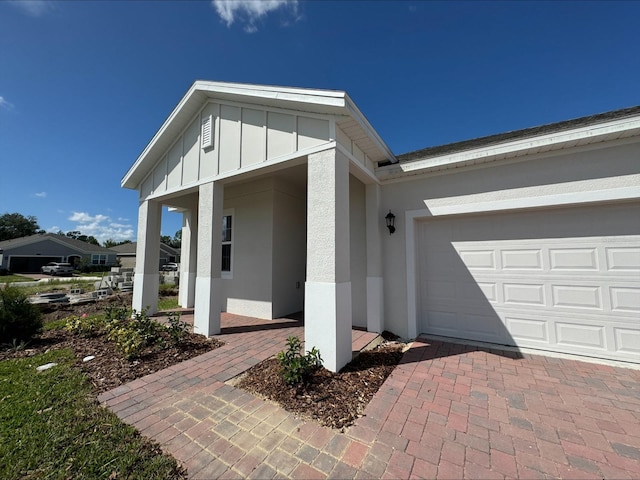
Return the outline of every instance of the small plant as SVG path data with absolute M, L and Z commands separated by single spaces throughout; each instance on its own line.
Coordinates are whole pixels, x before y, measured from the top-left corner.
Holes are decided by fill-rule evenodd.
M 125 320 L 130 318 L 131 312 L 129 308 L 122 306 L 116 306 L 108 305 L 105 309 L 105 317 L 108 322 Z
M 105 320 L 99 316 L 93 315 L 88 317 L 86 313 L 80 316 L 74 315 L 67 317 L 64 329 L 75 335 L 86 337 L 94 336 L 99 334 L 105 325 Z
M 117 326 L 115 322 L 110 325 L 107 338 L 115 343 L 120 351 L 129 359 L 138 357 L 142 351 L 145 345 L 145 341 L 137 330 L 132 327 L 131 323 L 124 323 Z
M 168 322 L 165 327 L 168 333 L 174 344 L 179 344 L 188 334 L 188 324 L 180 319 L 180 312 L 171 312 L 168 316 Z
M 292 385 L 301 383 L 309 373 L 322 365 L 322 359 L 319 351 L 315 346 L 303 356 L 302 351 L 302 343 L 298 337 L 293 336 L 289 336 L 286 343 L 287 349 L 278 353 L 277 358 L 280 364 L 283 378 L 287 384 Z
M 127 358 L 131 359 L 139 356 L 145 347 L 154 345 L 164 342 L 161 334 L 162 326 L 147 315 L 145 309 L 142 312 L 132 311 L 132 318 L 122 318 L 125 311 L 128 312 L 128 309 L 117 309 L 109 311 L 111 312 L 107 315 L 113 317 L 106 323 L 107 337 L 110 341 L 115 342 L 117 347 L 124 353 Z
M 26 341 L 41 331 L 43 326 L 40 311 L 37 306 L 30 303 L 25 293 L 17 287 L 6 286 L 0 290 L 0 343 L 10 342 L 15 339 L 17 341 Z

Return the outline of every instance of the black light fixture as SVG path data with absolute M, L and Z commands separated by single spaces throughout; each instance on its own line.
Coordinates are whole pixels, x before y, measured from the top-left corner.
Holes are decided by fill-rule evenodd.
M 391 213 L 390 209 L 389 212 L 385 217 L 387 229 L 388 227 L 391 236 L 395 231 L 395 225 L 394 227 L 395 221 L 395 215 Z

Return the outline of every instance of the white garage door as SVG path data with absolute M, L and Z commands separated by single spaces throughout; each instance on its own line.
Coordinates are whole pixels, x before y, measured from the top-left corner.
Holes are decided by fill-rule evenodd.
M 419 223 L 417 230 L 420 326 L 422 333 L 630 361 L 640 363 L 640 205 L 615 204 L 517 213 L 432 218 Z

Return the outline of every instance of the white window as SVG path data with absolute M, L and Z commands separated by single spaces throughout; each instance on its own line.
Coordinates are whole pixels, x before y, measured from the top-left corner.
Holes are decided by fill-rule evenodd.
M 232 278 L 233 252 L 233 214 L 230 212 L 225 212 L 223 216 L 222 227 L 221 270 L 222 278 Z
M 107 254 L 92 254 L 92 258 L 91 263 L 94 265 L 106 265 L 107 258 Z

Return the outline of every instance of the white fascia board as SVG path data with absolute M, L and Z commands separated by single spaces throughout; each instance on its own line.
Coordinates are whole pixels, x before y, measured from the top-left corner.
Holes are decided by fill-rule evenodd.
M 470 161 L 481 160 L 485 163 L 498 158 L 509 158 L 537 152 L 541 147 L 554 146 L 552 150 L 561 149 L 566 144 L 587 139 L 589 143 L 596 143 L 609 134 L 636 130 L 635 135 L 640 134 L 640 117 L 633 117 L 579 128 L 571 130 L 551 133 L 534 137 L 529 137 L 500 144 L 477 148 L 447 155 L 442 155 L 420 160 L 411 161 L 404 164 L 381 167 L 377 172 L 380 180 L 386 180 L 408 175 L 414 175 L 427 172 L 432 169 L 436 168 L 440 170 L 459 167 Z
M 218 82 L 199 80 L 193 84 L 199 88 L 205 90 L 222 92 L 226 92 L 237 94 L 247 90 L 258 92 L 273 92 L 286 94 L 307 95 L 327 97 L 345 98 L 345 92 L 338 90 L 327 90 L 311 89 L 295 87 L 285 87 L 254 84 L 247 84 L 224 82 Z
M 147 172 L 138 180 L 134 180 L 134 174 L 145 160 L 153 148 L 185 106 L 193 97 L 197 89 L 197 82 L 194 83 L 168 117 L 127 172 L 121 181 L 121 187 L 124 188 L 137 189 L 139 184 L 143 179 Z
M 346 107 L 351 117 L 357 121 L 364 130 L 366 134 L 370 137 L 381 151 L 386 155 L 390 162 L 394 164 L 399 162 L 386 144 L 378 134 L 361 111 L 359 109 L 349 96 L 345 94 L 346 102 Z
M 281 87 L 245 84 L 219 83 L 214 82 L 198 81 L 194 85 L 199 90 L 210 93 L 223 94 L 227 94 L 235 96 L 248 96 L 256 98 L 279 100 L 311 104 L 316 104 L 337 107 L 344 107 L 346 93 L 342 91 L 304 89 L 301 88 Z

